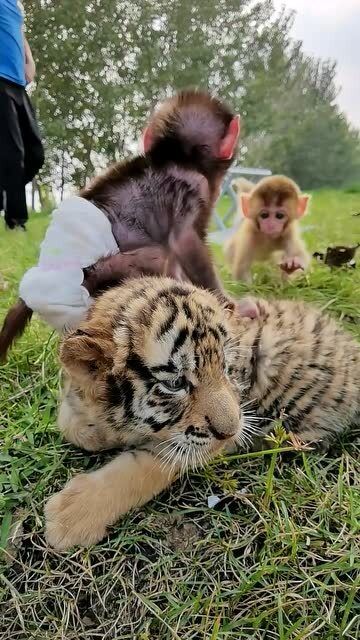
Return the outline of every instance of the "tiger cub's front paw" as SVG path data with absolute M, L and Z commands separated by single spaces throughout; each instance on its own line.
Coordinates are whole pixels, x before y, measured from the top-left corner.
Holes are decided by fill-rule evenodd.
M 97 489 L 97 481 L 88 474 L 81 474 L 72 479 L 64 489 L 50 498 L 45 507 L 46 527 L 46 539 L 51 546 L 58 550 L 65 550 L 75 545 L 86 546 L 99 542 L 106 534 L 106 520 L 102 511 L 101 498 Z

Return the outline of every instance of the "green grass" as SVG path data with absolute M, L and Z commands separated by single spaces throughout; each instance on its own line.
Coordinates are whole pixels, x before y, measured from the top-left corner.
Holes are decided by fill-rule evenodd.
M 0 459 L 1 509 L 0 546 L 5 548 L 0 569 L 0 639 L 128 640 L 239 640 L 247 638 L 263 640 L 354 639 L 360 637 L 360 507 L 358 450 L 350 444 L 327 456 L 300 452 L 287 461 L 275 449 L 268 453 L 247 454 L 217 461 L 177 485 L 144 508 L 125 517 L 110 533 L 109 539 L 93 548 L 60 555 L 47 547 L 43 537 L 43 506 L 45 498 L 58 490 L 73 473 L 102 464 L 105 456 L 88 455 L 60 441 L 55 422 L 59 377 L 57 358 L 57 338 L 36 320 L 11 355 L 9 363 L 0 369 Z M 360 338 L 359 316 L 360 298 L 360 270 L 330 272 L 326 266 L 314 264 L 313 271 L 293 284 L 282 286 L 277 271 L 261 266 L 251 291 L 257 295 L 302 298 L 326 308 Z M 304 234 L 311 250 L 324 250 L 329 243 L 352 244 L 360 239 L 360 218 L 350 216 L 360 209 L 360 194 L 323 191 L 313 195 L 312 211 L 303 224 L 314 227 Z M 16 297 L 17 285 L 24 270 L 35 262 L 39 243 L 49 220 L 43 215 L 33 215 L 27 234 L 0 231 L 0 272 L 9 287 L 0 293 L 0 318 Z M 234 497 L 227 507 L 219 511 L 207 508 L 207 496 L 213 493 Z M 229 282 L 228 272 L 222 270 L 231 290 L 242 295 L 249 288 Z M 216 255 L 221 263 L 221 251 L 216 247 Z

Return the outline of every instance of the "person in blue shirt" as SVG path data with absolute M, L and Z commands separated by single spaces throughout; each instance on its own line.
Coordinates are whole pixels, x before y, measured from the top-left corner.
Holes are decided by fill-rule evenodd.
M 20 0 L 0 0 L 0 209 L 5 208 L 5 224 L 10 230 L 19 227 L 25 228 L 25 224 L 28 218 L 25 187 L 34 177 L 44 163 L 44 152 L 34 110 L 25 88 L 35 78 L 35 64 L 23 30 L 23 9 Z

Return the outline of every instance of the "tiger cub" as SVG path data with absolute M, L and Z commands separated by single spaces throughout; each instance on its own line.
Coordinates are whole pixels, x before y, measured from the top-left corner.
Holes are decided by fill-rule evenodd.
M 185 468 L 203 465 L 229 443 L 245 444 L 256 428 L 263 433 L 271 429 L 273 420 L 282 416 L 284 426 L 305 441 L 327 439 L 359 421 L 360 345 L 327 316 L 300 303 L 258 301 L 260 316 L 252 322 L 224 309 L 213 294 L 190 285 L 160 278 L 144 278 L 131 281 L 107 292 L 97 299 L 79 329 L 68 334 L 63 341 L 60 354 L 65 376 L 64 391 L 59 413 L 59 427 L 67 440 L 90 451 L 119 447 L 125 449 L 109 463 L 94 472 L 75 476 L 61 492 L 53 496 L 46 505 L 46 532 L 49 543 L 59 549 L 95 543 L 106 535 L 106 528 L 130 509 L 145 503 L 169 485 Z

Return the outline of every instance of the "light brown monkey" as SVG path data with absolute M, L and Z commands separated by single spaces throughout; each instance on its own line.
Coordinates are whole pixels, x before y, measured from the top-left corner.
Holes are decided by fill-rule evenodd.
M 230 240 L 226 249 L 226 256 L 231 266 L 233 278 L 251 282 L 251 266 L 253 262 L 259 260 L 263 261 L 269 259 L 275 252 L 280 252 L 280 260 L 279 265 L 286 276 L 298 270 L 306 270 L 311 260 L 300 234 L 299 219 L 306 213 L 310 196 L 302 194 L 295 182 L 284 176 L 271 176 L 262 179 L 249 193 L 239 193 L 239 203 L 244 219 L 241 225 Z

